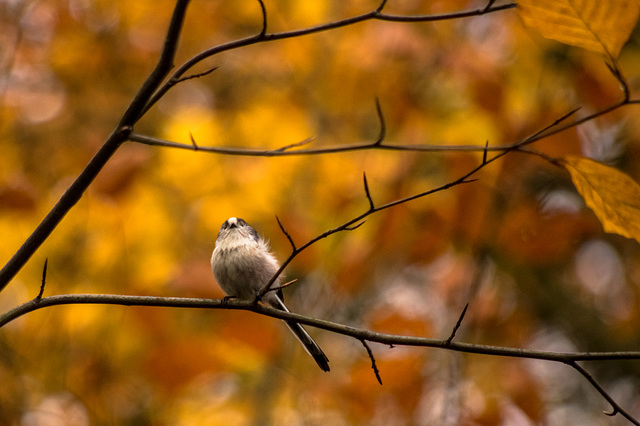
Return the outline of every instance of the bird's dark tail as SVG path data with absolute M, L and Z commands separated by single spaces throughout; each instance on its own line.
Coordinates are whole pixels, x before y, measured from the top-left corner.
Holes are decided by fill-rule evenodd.
M 321 369 L 326 372 L 330 371 L 329 360 L 321 349 L 304 328 L 299 324 L 293 321 L 284 321 L 287 326 L 294 335 L 303 346 L 307 353 L 312 356 Z M 279 297 L 274 297 L 277 301 L 277 306 L 273 306 L 274 308 L 289 312 L 287 308 Z

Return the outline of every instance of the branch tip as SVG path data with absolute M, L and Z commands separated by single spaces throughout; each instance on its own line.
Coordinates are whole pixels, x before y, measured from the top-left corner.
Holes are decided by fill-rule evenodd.
M 376 97 L 375 100 L 376 108 L 376 112 L 378 117 L 380 128 L 379 134 L 377 139 L 373 144 L 373 146 L 380 146 L 384 140 L 386 136 L 386 125 L 385 120 L 378 97 Z
M 192 144 L 195 151 L 198 151 L 199 149 L 199 148 L 194 138 L 192 133 L 190 131 L 189 133 L 190 139 Z
M 44 263 L 41 284 L 39 292 L 35 299 L 36 301 L 40 301 L 42 298 L 44 291 L 46 283 L 46 279 L 48 264 L 48 258 L 46 258 Z
M 379 369 L 378 370 L 377 365 L 372 351 L 365 339 L 360 339 L 360 340 L 362 344 L 365 348 L 370 359 L 372 364 L 372 368 L 376 377 L 376 378 L 380 385 L 382 385 L 382 382 Z
M 301 141 L 287 145 L 284 146 L 276 149 L 271 152 L 284 152 L 290 149 L 295 148 L 309 144 L 315 140 L 315 137 L 309 137 Z
M 467 303 L 464 308 L 459 317 L 449 337 L 445 342 L 445 346 L 449 346 L 453 340 L 456 334 L 460 327 L 465 316 L 469 306 L 469 303 Z
M 376 10 L 376 13 L 380 13 L 385 6 L 387 2 L 387 0 L 382 0 L 380 4 Z
M 488 12 L 496 1 L 497 0 L 489 0 L 487 4 L 483 10 L 482 9 L 482 13 L 484 13 Z
M 362 220 L 362 221 L 356 224 L 356 225 L 350 226 L 346 226 L 342 229 L 349 231 L 352 231 L 358 228 L 363 225 L 366 221 L 367 220 Z
M 219 66 L 214 66 L 202 72 L 194 74 L 179 78 L 174 78 L 172 77 L 167 84 L 170 87 L 182 82 L 189 80 L 203 77 L 213 72 L 219 68 Z
M 371 211 L 375 210 L 375 206 L 371 196 L 369 188 L 367 179 L 366 174 L 367 173 L 363 172 L 363 176 L 364 188 L 366 196 L 369 202 L 369 207 L 370 205 L 369 211 Z
M 263 20 L 261 32 L 260 32 L 258 37 L 260 38 L 264 38 L 267 32 L 267 12 L 266 7 L 263 0 L 258 0 L 259 3 L 261 8 L 262 18 Z
M 483 158 L 482 163 L 483 165 L 487 164 L 487 159 L 488 149 L 489 141 L 487 140 L 485 144 L 485 147 L 483 151 Z
M 279 226 L 284 235 L 286 236 L 292 248 L 293 252 L 297 252 L 297 248 L 290 234 L 289 234 L 280 220 L 278 216 L 276 216 L 276 219 Z
M 628 103 L 630 99 L 630 92 L 627 81 L 622 74 L 616 63 L 614 58 L 610 57 L 611 63 L 605 60 L 605 64 L 612 74 L 620 84 L 623 93 L 624 99 L 623 103 Z
M 265 294 L 269 292 L 276 292 L 281 290 L 297 282 L 298 280 L 299 279 L 294 279 L 285 283 L 274 287 L 275 286 L 271 286 L 265 293 Z

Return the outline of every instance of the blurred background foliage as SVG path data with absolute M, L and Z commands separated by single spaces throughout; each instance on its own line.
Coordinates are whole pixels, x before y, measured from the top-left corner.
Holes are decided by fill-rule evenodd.
M 546 363 L 371 344 L 385 385 L 378 385 L 360 341 L 310 329 L 331 360 L 332 373 L 321 373 L 278 321 L 244 312 L 102 306 L 67 306 L 39 310 L 4 327 L 0 334 L 0 423 L 29 425 L 144 424 L 345 424 L 592 425 L 625 423 L 602 415 L 609 407 L 583 379 L 567 368 Z M 637 242 L 606 234 L 573 188 L 567 172 L 533 156 L 513 152 L 480 172 L 480 180 L 376 214 L 357 230 L 332 236 L 302 253 L 285 272 L 287 278 L 300 280 L 284 292 L 293 311 L 378 331 L 439 338 L 448 336 L 466 302 L 471 304 L 458 338 L 468 342 L 549 350 L 614 351 L 640 348 L 640 252 Z M 211 75 L 179 84 L 139 123 L 135 131 L 188 144 L 190 132 L 199 145 L 274 149 L 313 137 L 312 148 L 376 140 L 378 129 L 374 100 L 378 96 L 387 122 L 387 143 L 494 145 L 519 141 L 578 106 L 580 117 L 620 100 L 620 87 L 598 55 L 543 39 L 524 28 L 514 9 L 477 18 L 422 24 L 368 22 L 320 34 L 238 49 L 211 58 L 200 68 L 219 66 Z M 46 294 L 109 293 L 218 298 L 223 295 L 211 275 L 209 259 L 220 224 L 231 215 L 244 218 L 268 238 L 279 259 L 291 250 L 275 219 L 276 214 L 299 245 L 367 209 L 361 174 L 366 172 L 373 197 L 380 204 L 432 188 L 458 178 L 481 161 L 481 152 L 356 152 L 321 156 L 268 158 L 226 156 L 129 144 L 120 149 L 83 198 L 0 297 L 2 312 L 37 296 L 45 257 L 50 261 Z M 157 59 L 174 2 L 166 0 L 2 0 L 0 14 L 0 263 L 8 260 L 104 141 Z M 637 107 L 628 107 L 534 144 L 548 156 L 586 155 L 615 166 L 640 181 L 640 130 Z M 262 19 L 257 1 L 192 1 L 178 55 L 178 64 L 206 47 L 258 33 Z M 371 0 L 327 1 L 266 0 L 270 31 L 283 31 L 350 17 L 376 8 Z M 587 365 L 616 399 L 636 416 L 640 415 L 639 362 L 595 362 Z M 401 14 L 441 13 L 484 6 L 484 2 L 391 0 L 384 11 Z M 621 53 L 620 66 L 636 94 L 640 80 L 640 34 L 636 31 Z

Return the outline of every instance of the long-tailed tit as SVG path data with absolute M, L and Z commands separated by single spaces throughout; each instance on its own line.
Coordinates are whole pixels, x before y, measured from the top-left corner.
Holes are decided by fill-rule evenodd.
M 279 268 L 279 264 L 269 249 L 268 243 L 258 235 L 255 229 L 246 223 L 243 219 L 231 217 L 222 224 L 211 259 L 211 265 L 213 273 L 219 285 L 228 296 L 243 300 L 255 300 Z M 320 348 L 301 325 L 292 321 L 284 321 L 290 330 L 301 343 L 307 352 L 312 356 L 323 371 L 329 371 L 328 359 Z M 282 290 L 273 290 L 266 293 L 261 299 L 264 303 L 273 308 L 289 312 L 283 301 Z M 274 281 L 272 288 L 277 288 L 280 284 L 279 278 Z

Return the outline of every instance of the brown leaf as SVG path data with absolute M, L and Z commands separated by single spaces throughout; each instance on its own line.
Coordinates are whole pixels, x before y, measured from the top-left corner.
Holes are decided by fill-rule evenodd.
M 616 58 L 619 54 L 622 47 L 628 39 L 638 19 L 640 12 L 640 2 L 633 0 L 522 0 L 517 3 L 520 15 L 527 26 L 540 32 L 544 37 Z
M 591 159 L 580 157 L 568 156 L 564 158 L 563 164 L 571 174 L 574 185 L 585 201 L 601 222 L 605 231 L 611 233 L 615 233 L 640 242 L 640 187 L 632 178 L 620 171 Z

